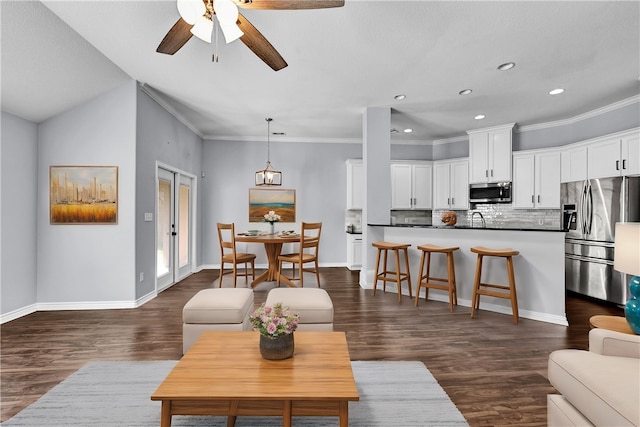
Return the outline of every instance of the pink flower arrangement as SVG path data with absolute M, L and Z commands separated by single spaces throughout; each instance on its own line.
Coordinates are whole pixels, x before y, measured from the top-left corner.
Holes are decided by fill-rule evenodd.
M 276 338 L 284 334 L 292 334 L 296 329 L 299 322 L 299 314 L 291 312 L 288 307 L 284 307 L 280 302 L 272 306 L 266 306 L 263 304 L 250 315 L 250 320 L 254 330 L 259 331 L 261 335 L 272 338 Z

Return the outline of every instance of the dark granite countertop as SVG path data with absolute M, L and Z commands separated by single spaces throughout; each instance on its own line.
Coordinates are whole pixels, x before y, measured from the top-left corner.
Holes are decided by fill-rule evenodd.
M 559 229 L 537 228 L 506 226 L 495 227 L 491 226 L 483 227 L 473 227 L 465 225 L 447 226 L 442 225 L 440 226 L 432 225 L 410 224 L 367 224 L 368 226 L 379 227 L 404 228 L 414 228 L 437 229 L 458 229 L 481 230 L 489 230 L 512 231 L 534 231 L 557 232 L 565 232 L 565 230 Z

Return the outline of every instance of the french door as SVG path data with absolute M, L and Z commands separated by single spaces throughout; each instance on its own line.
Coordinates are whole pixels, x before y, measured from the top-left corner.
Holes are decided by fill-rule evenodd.
M 194 195 L 195 177 L 180 171 L 158 166 L 157 173 L 157 209 L 156 266 L 157 290 L 161 291 L 187 276 L 193 271 L 193 229 Z

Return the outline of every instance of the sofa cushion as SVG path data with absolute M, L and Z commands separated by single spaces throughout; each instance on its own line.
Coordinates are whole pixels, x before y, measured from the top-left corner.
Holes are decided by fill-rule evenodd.
M 332 301 L 328 294 L 324 289 L 310 288 L 276 288 L 269 291 L 266 302 L 267 305 L 273 305 L 278 302 L 281 303 L 300 315 L 300 324 L 333 323 L 333 306 Z
M 574 407 L 561 395 L 547 395 L 547 426 L 552 427 L 563 427 L 580 426 L 584 427 L 593 426 L 593 424 L 588 420 Z
M 244 288 L 214 288 L 201 290 L 186 303 L 183 309 L 183 322 L 189 324 L 242 324 L 249 312 L 253 307 L 254 297 L 252 289 Z
M 640 400 L 640 359 L 636 359 L 624 357 L 604 356 L 593 352 L 578 350 L 559 350 L 551 353 L 549 357 L 548 368 L 549 381 L 565 398 L 572 405 L 595 425 L 606 426 L 640 426 L 640 408 L 638 404 Z

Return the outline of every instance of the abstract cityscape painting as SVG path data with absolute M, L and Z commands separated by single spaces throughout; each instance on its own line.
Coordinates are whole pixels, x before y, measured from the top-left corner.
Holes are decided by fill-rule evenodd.
M 117 224 L 118 204 L 118 166 L 50 166 L 50 224 Z
M 261 189 L 253 188 L 249 190 L 249 222 L 262 222 L 266 213 L 272 211 L 281 216 L 281 222 L 295 222 L 296 206 L 296 201 L 295 190 L 279 189 Z

